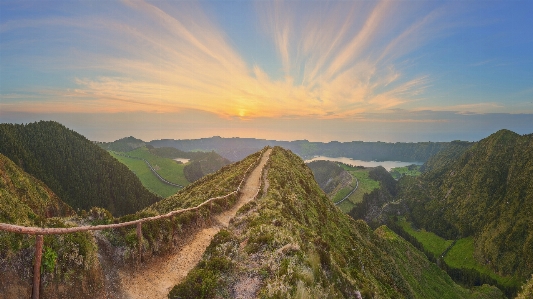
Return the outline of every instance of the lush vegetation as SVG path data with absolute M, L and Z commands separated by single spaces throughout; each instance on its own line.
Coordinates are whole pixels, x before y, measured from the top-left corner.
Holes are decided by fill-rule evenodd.
M 153 211 L 158 214 L 165 213 L 178 209 L 192 207 L 197 205 L 210 198 L 225 195 L 236 190 L 250 166 L 258 160 L 263 152 L 257 152 L 240 161 L 223 167 L 215 173 L 207 175 L 184 188 L 174 195 L 160 201 L 145 209 L 145 211 Z
M 100 146 L 104 148 L 115 149 L 114 152 L 110 150 L 110 154 L 125 165 L 138 176 L 143 185 L 153 193 L 163 197 L 171 196 L 182 188 L 163 183 L 142 160 L 148 161 L 161 177 L 170 182 L 178 185 L 185 186 L 208 174 L 215 172 L 231 162 L 214 152 L 186 152 L 173 148 L 166 147 L 156 148 L 139 140 L 132 137 L 128 137 L 109 143 L 101 143 Z M 173 160 L 178 158 L 189 159 L 188 164 Z
M 335 207 L 315 182 L 311 171 L 300 158 L 288 151 L 275 147 L 269 161 L 268 179 L 269 189 L 263 197 L 242 207 L 233 223 L 217 235 L 198 266 L 190 272 L 185 281 L 171 291 L 169 298 L 216 298 L 242 295 L 264 298 L 354 298 L 358 292 L 365 298 L 377 297 L 382 298 L 501 298 L 501 292 L 496 288 L 485 286 L 469 291 L 458 286 L 439 268 L 427 260 L 425 256 L 390 230 L 383 226 L 373 231 L 362 221 L 355 221 Z
M 422 166 L 414 164 L 411 165 L 402 167 L 398 167 L 392 168 L 390 172 L 393 178 L 397 180 L 406 175 L 413 176 L 417 176 L 421 174 L 420 170 Z
M 151 192 L 165 198 L 174 194 L 182 188 L 167 184 L 163 182 L 155 175 L 153 173 L 143 160 L 128 157 L 122 153 L 110 152 L 112 156 L 125 165 L 137 176 L 145 188 L 146 188 Z M 179 165 L 179 169 L 180 170 L 184 180 L 183 169 L 183 165 Z M 177 163 L 173 163 L 177 165 Z
M 484 265 L 505 276 L 518 276 L 524 279 L 533 272 L 533 210 L 533 186 L 531 178 L 533 174 L 533 135 L 522 136 L 506 130 L 501 130 L 473 145 L 456 144 L 456 148 L 442 153 L 429 160 L 426 166 L 426 172 L 418 178 L 409 178 L 405 177 L 400 180 L 400 193 L 399 198 L 403 199 L 409 211 L 409 219 L 418 227 L 424 228 L 448 239 L 458 239 L 473 236 L 473 257 L 479 264 Z
M 189 185 L 172 196 L 168 197 L 137 213 L 118 218 L 113 218 L 110 213 L 102 209 L 93 209 L 89 214 L 94 224 L 104 224 L 129 221 L 167 213 L 175 210 L 194 207 L 211 198 L 226 195 L 236 190 L 248 170 L 252 171 L 263 152 L 258 152 L 241 161 L 226 166 L 215 173 L 207 176 Z M 235 194 L 214 202 L 195 211 L 190 211 L 178 214 L 174 217 L 143 223 L 142 228 L 143 241 L 142 246 L 145 257 L 170 252 L 176 245 L 175 237 L 178 235 L 182 238 L 201 226 L 212 214 L 227 209 L 235 202 L 237 195 Z M 135 259 L 138 246 L 139 246 L 135 227 L 131 226 L 102 232 L 124 260 Z
M 184 172 L 184 165 L 179 163 L 178 162 L 168 158 L 164 158 L 153 154 L 149 148 L 145 147 L 141 147 L 124 154 L 124 156 L 136 158 L 141 159 L 148 161 L 157 172 L 157 173 L 170 182 L 184 186 L 188 185 L 189 183 L 185 177 Z
M 319 160 L 307 163 L 307 166 L 312 170 L 315 180 L 323 191 L 335 202 L 341 201 L 346 196 L 354 189 L 356 183 L 352 176 L 337 163 L 329 161 Z
M 424 229 L 416 229 L 412 228 L 411 224 L 402 218 L 398 221 L 403 230 L 420 242 L 425 250 L 427 250 L 436 258 L 442 255 L 453 244 L 453 240 L 447 240 L 438 236 L 431 232 L 429 232 Z
M 356 204 L 362 202 L 365 193 L 369 193 L 373 190 L 379 188 L 379 182 L 369 177 L 369 173 L 372 169 L 359 166 L 356 167 L 336 162 L 318 160 L 306 164 L 313 172 L 314 177 L 321 189 L 331 198 L 333 202 L 338 202 L 350 194 L 357 185 L 357 190 L 350 195 L 347 199 L 338 205 L 340 209 L 346 213 L 350 212 L 354 208 Z
M 103 283 L 103 278 L 98 271 L 98 263 L 96 255 L 96 244 L 92 236 L 88 233 L 73 233 L 59 236 L 45 236 L 41 271 L 44 296 L 48 297 L 53 294 L 59 296 L 78 297 L 83 298 L 97 296 L 102 289 Z M 29 226 L 56 227 L 65 227 L 70 226 L 64 218 L 58 218 L 75 215 L 73 209 L 63 202 L 44 184 L 27 173 L 6 157 L 0 154 L 0 222 Z M 0 231 L 0 281 L 4 282 L 9 281 L 12 286 L 21 286 L 17 289 L 22 293 L 11 293 L 7 291 L 10 287 L 0 282 L 0 294 L 10 294 L 16 297 L 28 297 L 25 287 L 30 278 L 35 240 L 34 236 L 11 233 Z M 61 284 L 61 290 L 56 289 Z M 91 289 L 87 288 L 90 283 Z
M 193 182 L 201 178 L 206 175 L 214 172 L 218 170 L 231 162 L 214 152 L 209 152 L 204 155 L 204 157 L 197 158 L 195 159 L 184 167 L 184 174 L 188 181 Z
M 117 215 L 122 215 L 135 212 L 159 200 L 159 198 L 144 188 L 138 178 L 125 166 L 115 159 L 104 150 L 78 133 L 68 129 L 58 123 L 41 121 L 24 125 L 14 124 L 0 124 L 0 151 L 25 171 L 42 181 L 64 201 L 75 209 L 89 210 L 93 206 L 103 207 Z
M 387 224 L 390 228 L 412 244 L 418 249 L 425 253 L 429 260 L 437 264 L 440 268 L 444 270 L 457 282 L 467 287 L 479 286 L 483 284 L 488 284 L 496 286 L 506 294 L 508 298 L 512 298 L 520 288 L 521 280 L 517 277 L 505 277 L 497 274 L 490 270 L 490 268 L 477 262 L 474 258 L 474 246 L 472 237 L 464 238 L 457 240 L 447 240 L 423 229 L 413 229 L 411 224 L 403 218 L 392 217 Z
M 379 182 L 379 188 L 375 189 L 369 193 L 365 193 L 361 202 L 356 204 L 353 209 L 348 214 L 355 219 L 363 219 L 373 227 L 376 227 L 386 223 L 389 214 L 394 214 L 400 207 L 394 200 L 397 193 L 397 183 L 386 169 L 381 166 L 370 169 L 368 174 L 370 179 Z
M 46 218 L 53 217 L 66 216 L 74 214 L 72 208 L 59 199 L 47 186 L 24 171 L 5 156 L 0 153 L 0 222 L 7 223 L 12 223 L 20 225 L 32 225 L 42 223 Z
M 524 299 L 533 298 L 533 274 L 528 281 L 528 282 L 522 286 L 522 289 L 516 298 L 517 299 Z

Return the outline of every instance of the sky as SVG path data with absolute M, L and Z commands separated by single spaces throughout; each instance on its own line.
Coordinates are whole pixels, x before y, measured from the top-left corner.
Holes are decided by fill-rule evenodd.
M 323 0 L 297 1 L 244 0 L 188 1 L 0 1 L 0 123 L 26 123 L 41 120 L 55 120 L 92 140 L 111 141 L 131 135 L 146 141 L 157 139 L 189 139 L 215 136 L 264 138 L 277 140 L 418 142 L 423 141 L 479 140 L 500 129 L 509 129 L 523 135 L 533 132 L 533 1 L 398 1 L 327 1 Z

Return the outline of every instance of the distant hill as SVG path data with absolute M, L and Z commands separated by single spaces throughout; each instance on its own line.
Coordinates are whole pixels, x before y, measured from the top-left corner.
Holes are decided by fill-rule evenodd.
M 348 214 L 355 219 L 363 219 L 373 227 L 376 227 L 386 223 L 388 215 L 393 211 L 397 211 L 399 207 L 393 204 L 397 194 L 398 190 L 397 182 L 387 170 L 381 166 L 377 166 L 369 171 L 369 177 L 374 180 L 379 182 L 379 188 L 375 189 L 371 192 L 363 195 L 363 201 L 355 205 L 355 207 Z
M 268 191 L 262 197 L 243 206 L 230 226 L 215 236 L 199 264 L 190 272 L 185 280 L 171 291 L 169 298 L 209 298 L 247 296 L 251 298 L 355 298 L 359 295 L 363 298 L 502 298 L 501 292 L 494 287 L 484 286 L 470 291 L 454 283 L 448 275 L 433 264 L 418 250 L 384 226 L 372 231 L 365 222 L 354 220 L 334 206 L 315 182 L 311 171 L 305 165 L 301 159 L 289 151 L 276 147 L 270 155 L 268 175 Z
M 211 152 L 202 158 L 193 160 L 190 164 L 187 164 L 184 168 L 184 172 L 185 176 L 189 182 L 193 182 L 205 176 L 206 175 L 214 172 L 226 165 L 232 163 L 227 159 L 222 157 L 215 152 Z
M 280 146 L 290 150 L 301 157 L 305 159 L 320 155 L 332 157 L 345 157 L 362 160 L 371 161 L 386 161 L 425 162 L 429 157 L 450 146 L 449 142 L 390 143 L 382 142 L 364 142 L 360 141 L 344 142 L 333 141 L 328 143 L 316 142 L 310 142 L 306 140 L 288 141 L 282 141 L 248 138 L 230 138 L 213 137 L 209 138 L 180 140 L 166 139 L 149 141 L 149 144 L 157 148 L 162 147 L 173 147 L 183 151 L 215 151 L 231 161 L 237 161 L 257 151 L 266 146 Z
M 312 170 L 314 177 L 316 181 L 320 187 L 330 198 L 341 188 L 348 186 L 351 182 L 352 178 L 348 172 L 341 167 L 341 166 L 334 162 L 322 160 L 316 160 L 306 164 Z
M 533 271 L 533 134 L 521 136 L 508 130 L 501 130 L 470 146 L 461 146 L 442 152 L 429 160 L 426 164 L 427 172 L 417 178 L 409 178 L 402 182 L 399 198 L 403 199 L 410 211 L 409 218 L 417 227 L 422 227 L 448 239 L 474 236 L 474 257 L 478 262 L 491 268 L 500 275 L 517 275 L 527 278 Z
M 97 144 L 101 147 L 106 150 L 122 152 L 128 152 L 141 147 L 145 146 L 145 142 L 139 139 L 138 139 L 131 136 L 129 137 L 122 138 L 112 142 L 98 142 Z
M 88 210 L 94 206 L 102 207 L 117 215 L 122 215 L 135 212 L 155 202 L 160 198 L 146 190 L 135 175 L 125 166 L 112 157 L 104 150 L 81 135 L 56 122 L 47 121 L 25 124 L 0 124 L 0 152 L 6 156 L 25 171 L 42 181 L 65 202 L 75 209 L 83 209 Z
M 230 164 L 232 162 L 213 151 L 207 152 L 196 151 L 194 152 L 187 152 L 171 147 L 165 147 L 155 148 L 148 144 L 150 152 L 158 156 L 172 159 L 179 158 L 190 159 L 189 163 L 184 167 L 183 171 L 187 180 L 193 182 L 208 174 L 213 173 L 226 165 Z

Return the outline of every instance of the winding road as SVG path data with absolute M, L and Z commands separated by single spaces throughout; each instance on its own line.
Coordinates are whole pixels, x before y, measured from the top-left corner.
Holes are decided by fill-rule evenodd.
M 339 201 L 334 203 L 335 205 L 339 205 L 340 204 L 351 196 L 358 188 L 358 183 L 359 185 L 358 179 L 354 177 L 354 178 L 356 181 L 356 185 L 352 191 L 342 199 Z
M 142 158 L 134 157 L 122 154 L 118 154 L 117 152 L 113 152 L 117 155 L 133 159 L 139 160 L 143 160 L 147 165 L 155 176 L 161 181 L 169 185 L 181 188 L 185 187 L 184 186 L 170 182 L 162 177 L 157 172 L 147 160 Z

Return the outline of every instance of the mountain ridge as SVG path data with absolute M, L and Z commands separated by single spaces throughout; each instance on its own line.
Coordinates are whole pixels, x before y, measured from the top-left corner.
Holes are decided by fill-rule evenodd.
M 533 186 L 530 181 L 533 174 L 533 135 L 519 135 L 508 130 L 501 130 L 469 147 L 463 149 L 450 156 L 443 154 L 434 157 L 427 163 L 435 166 L 411 183 L 404 186 L 402 195 L 411 211 L 410 218 L 417 226 L 425 228 L 449 239 L 460 237 L 474 236 L 475 244 L 475 257 L 480 263 L 488 265 L 497 272 L 506 275 L 517 274 L 526 277 L 533 272 L 533 206 Z

